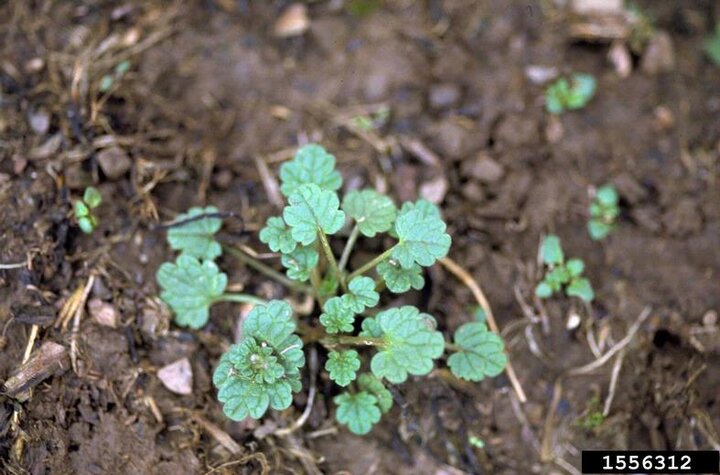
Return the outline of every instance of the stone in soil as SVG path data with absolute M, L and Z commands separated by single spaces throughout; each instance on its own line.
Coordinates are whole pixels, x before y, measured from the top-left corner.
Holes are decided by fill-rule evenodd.
M 166 388 L 171 392 L 182 395 L 188 395 L 192 394 L 192 386 L 193 378 L 192 369 L 189 360 L 185 357 L 170 364 L 165 366 L 158 371 L 158 377 Z

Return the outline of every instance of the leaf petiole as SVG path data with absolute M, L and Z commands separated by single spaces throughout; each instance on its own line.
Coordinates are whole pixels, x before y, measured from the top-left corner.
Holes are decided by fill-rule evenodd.
M 385 345 L 385 340 L 382 338 L 365 337 L 361 336 L 339 335 L 332 335 L 321 339 L 320 341 L 324 346 L 331 347 L 340 345 L 363 346 L 372 346 L 379 347 Z
M 342 254 L 338 266 L 340 272 L 344 271 L 346 265 L 349 259 L 349 257 L 360 232 L 359 225 L 360 224 L 356 223 L 352 230 Z
M 247 294 L 242 294 L 226 293 L 214 298 L 212 303 L 223 302 L 229 302 L 246 303 L 256 305 L 264 305 L 268 303 L 266 300 Z
M 397 244 L 384 252 L 354 271 L 348 276 L 347 281 L 351 281 L 355 277 L 361 275 L 370 270 L 389 257 L 390 257 Z
M 244 252 L 236 248 L 225 245 L 223 247 L 227 252 L 247 265 L 284 285 L 295 290 L 311 294 L 312 290 L 311 288 L 298 282 L 291 280 L 284 275 L 250 256 Z
M 334 256 L 325 232 L 321 229 L 318 229 L 318 235 L 320 239 L 321 247 L 335 278 L 338 279 L 343 288 L 344 291 L 347 292 L 347 288 L 343 278 L 341 280 L 341 275 L 338 266 L 337 262 Z

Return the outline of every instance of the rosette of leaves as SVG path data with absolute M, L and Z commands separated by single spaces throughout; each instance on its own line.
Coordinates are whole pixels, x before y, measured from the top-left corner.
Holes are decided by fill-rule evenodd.
M 561 78 L 557 80 L 548 87 L 545 92 L 545 100 L 546 110 L 552 114 L 560 114 L 567 110 L 577 110 L 585 107 L 595 93 L 596 87 L 596 80 L 591 74 L 575 73 L 569 79 Z
M 223 355 L 213 375 L 213 382 L 218 390 L 218 399 L 223 405 L 223 412 L 233 420 L 239 421 L 249 417 L 260 419 L 270 407 L 279 411 L 288 408 L 292 402 L 292 394 L 301 391 L 300 370 L 305 364 L 302 341 L 295 333 L 296 325 L 292 318 L 291 306 L 284 301 L 272 300 L 267 305 L 256 305 L 248 315 L 243 324 L 243 337 L 240 342 L 232 346 Z
M 542 260 L 546 270 L 543 280 L 535 287 L 535 294 L 541 298 L 549 298 L 554 294 L 563 290 L 568 297 L 577 297 L 588 303 L 594 299 L 594 293 L 590 281 L 582 275 L 586 266 L 580 258 L 573 258 L 566 261 L 558 236 L 548 234 L 543 241 L 540 252 Z
M 619 198 L 615 188 L 611 185 L 604 185 L 596 190 L 595 197 L 589 207 L 590 217 L 588 224 L 588 232 L 593 240 L 601 240 L 608 236 L 617 226 L 617 219 L 620 213 L 619 204 Z
M 102 196 L 97 188 L 90 186 L 85 189 L 82 200 L 75 201 L 73 208 L 73 212 L 78 225 L 83 232 L 90 235 L 98 225 L 98 220 L 92 211 L 99 206 L 102 200 Z

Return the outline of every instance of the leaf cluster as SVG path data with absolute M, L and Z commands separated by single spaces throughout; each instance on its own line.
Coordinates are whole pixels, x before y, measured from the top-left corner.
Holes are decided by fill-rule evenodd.
M 586 266 L 581 259 L 573 258 L 566 261 L 559 238 L 554 235 L 547 235 L 543 241 L 540 252 L 542 260 L 546 270 L 543 280 L 535 287 L 535 294 L 540 298 L 549 298 L 555 293 L 563 290 L 568 297 L 577 297 L 588 303 L 594 299 L 594 293 L 590 281 L 582 275 Z
M 258 238 L 278 255 L 286 277 L 271 269 L 268 275 L 309 288 L 319 304 L 318 316 L 306 326 L 315 337 L 308 337 L 328 349 L 324 368 L 329 379 L 344 390 L 334 398 L 337 420 L 355 434 L 366 434 L 394 404 L 387 384 L 402 384 L 410 377 L 430 374 L 437 360 L 449 349 L 448 366 L 456 376 L 474 382 L 500 373 L 506 362 L 502 340 L 479 321 L 460 326 L 449 348 L 433 317 L 412 306 L 379 309 L 382 288 L 397 294 L 424 287 L 423 269 L 446 255 L 452 242 L 438 207 L 425 200 L 405 203 L 398 209 L 391 198 L 371 189 L 351 190 L 340 199 L 337 192 L 342 186 L 342 177 L 335 167 L 335 157 L 316 143 L 299 148 L 293 159 L 280 167 L 280 190 L 288 201 L 281 214 L 268 218 Z M 289 305 L 281 301 L 257 302 L 243 324 L 243 338 L 223 355 L 213 377 L 224 412 L 233 420 L 262 417 L 268 408 L 285 409 L 292 403 L 292 393 L 300 390 L 300 370 L 304 363 L 301 340 L 295 334 L 296 327 Z M 168 231 L 168 243 L 181 253 L 175 262 L 164 263 L 157 272 L 162 298 L 174 310 L 176 324 L 199 329 L 207 323 L 211 305 L 222 300 L 251 301 L 253 297 L 226 293 L 227 278 L 213 261 L 224 251 L 214 237 L 222 224 L 215 207 L 189 209 Z M 350 260 L 354 246 L 359 238 L 374 239 L 377 244 L 388 244 L 378 255 L 361 265 Z M 337 237 L 345 237 L 340 260 L 335 257 L 333 245 L 343 241 Z
M 545 103 L 547 111 L 552 114 L 560 114 L 567 110 L 577 110 L 585 107 L 595 93 L 596 87 L 596 80 L 591 74 L 577 73 L 568 78 L 560 78 L 550 85 L 545 92 Z
M 82 199 L 75 201 L 73 208 L 74 215 L 81 230 L 86 234 L 90 234 L 94 231 L 98 224 L 98 218 L 93 214 L 93 210 L 99 206 L 102 200 L 102 196 L 97 188 L 90 186 L 85 189 Z
M 596 240 L 601 240 L 608 236 L 617 226 L 617 219 L 620 213 L 619 203 L 619 199 L 616 189 L 611 185 L 605 185 L 597 189 L 595 196 L 589 207 L 590 219 L 587 226 L 591 239 Z

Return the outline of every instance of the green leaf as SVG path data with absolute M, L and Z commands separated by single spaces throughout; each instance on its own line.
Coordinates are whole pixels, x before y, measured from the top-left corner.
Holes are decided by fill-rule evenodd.
M 346 305 L 340 297 L 332 297 L 325 302 L 324 311 L 319 318 L 320 322 L 325 328 L 327 333 L 334 334 L 340 332 L 348 333 L 353 331 L 353 326 L 355 315 L 351 309 Z
M 77 219 L 88 216 L 90 215 L 90 211 L 86 204 L 82 201 L 78 200 L 74 202 L 74 214 Z
M 294 332 L 296 327 L 292 317 L 292 310 L 286 302 L 275 300 L 265 305 L 256 305 L 248 315 L 243 325 L 243 338 L 241 342 L 232 346 L 223 355 L 213 375 L 213 382 L 218 389 L 218 399 L 223 405 L 223 411 L 229 418 L 238 421 L 249 416 L 256 419 L 262 417 L 269 407 L 278 410 L 286 409 L 292 402 L 292 393 L 301 390 L 300 369 L 305 363 L 301 340 Z
M 598 241 L 603 239 L 607 237 L 611 232 L 613 230 L 614 226 L 606 223 L 598 219 L 593 219 L 588 222 L 588 232 L 592 240 Z
M 222 219 L 214 217 L 207 217 L 179 225 L 170 227 L 167 235 L 167 239 L 172 249 L 177 250 L 200 259 L 213 260 L 222 253 L 222 249 L 219 243 L 215 241 L 214 234 L 222 227 Z M 187 213 L 179 215 L 174 222 L 181 222 L 201 215 L 218 213 L 218 209 L 212 205 L 205 208 L 193 207 Z
M 597 189 L 596 194 L 596 199 L 601 206 L 610 207 L 614 207 L 618 205 L 619 198 L 616 189 L 611 185 L 605 185 Z
M 407 291 L 411 288 L 418 290 L 424 288 L 424 279 L 422 275 L 422 268 L 415 263 L 409 268 L 404 268 L 392 259 L 389 259 L 380 263 L 376 268 L 377 272 L 384 280 L 388 289 L 394 293 L 403 293 Z
M 281 254 L 281 263 L 287 270 L 287 276 L 291 279 L 303 282 L 308 280 L 313 269 L 318 265 L 319 257 L 317 250 L 311 247 L 298 246 L 295 250 L 288 254 Z
M 502 372 L 507 362 L 507 358 L 504 352 L 504 345 L 502 339 L 496 334 L 489 331 L 484 323 L 473 322 L 464 324 L 457 329 L 454 335 L 454 345 L 460 349 L 448 357 L 448 365 L 455 376 L 470 381 L 480 381 L 487 376 L 492 377 L 496 376 Z
M 393 406 L 393 398 L 391 393 L 377 377 L 371 373 L 363 373 L 358 378 L 357 383 L 360 390 L 368 392 L 377 398 L 378 405 L 383 413 L 387 413 Z
M 156 277 L 159 285 L 163 289 L 160 296 L 172 309 L 175 314 L 175 321 L 177 325 L 198 329 L 205 325 L 209 317 L 209 308 L 216 298 L 222 295 L 227 284 L 227 278 L 225 274 L 220 272 L 214 262 L 208 261 L 201 262 L 191 255 L 183 253 L 177 259 L 175 263 L 163 263 L 158 270 Z
M 335 157 L 327 152 L 322 146 L 315 144 L 309 144 L 298 149 L 293 160 L 285 163 L 280 167 L 281 191 L 288 198 L 297 191 L 301 185 L 314 184 L 323 189 L 331 192 L 339 189 L 343 183 L 340 173 L 335 170 Z
M 569 84 L 566 79 L 561 78 L 546 88 L 545 97 L 545 103 L 547 111 L 552 114 L 559 114 L 563 112 L 565 108 L 564 102 L 564 98 L 568 95 L 570 88 Z
M 571 276 L 567 268 L 563 265 L 556 267 L 546 274 L 544 281 L 548 283 L 553 289 L 558 290 L 562 285 L 570 282 Z
M 355 313 L 360 313 L 364 311 L 366 307 L 369 308 L 375 307 L 379 301 L 379 295 L 375 290 L 375 283 L 373 279 L 368 277 L 360 276 L 351 280 L 348 286 L 349 293 L 342 295 L 343 304 Z
M 558 237 L 554 235 L 547 235 L 543 241 L 541 248 L 541 257 L 544 263 L 548 265 L 554 265 L 561 264 L 564 260 L 564 254 Z
M 98 189 L 94 187 L 90 186 L 85 189 L 83 196 L 83 200 L 86 205 L 91 209 L 97 208 L 102 201 L 102 197 Z
M 716 25 L 714 34 L 706 39 L 704 43 L 704 49 L 708 57 L 716 66 L 720 66 L 720 25 Z
M 78 219 L 78 225 L 82 231 L 86 234 L 90 234 L 94 231 L 96 226 L 95 221 L 92 215 L 84 216 Z
M 590 283 L 588 279 L 584 278 L 574 279 L 566 289 L 566 294 L 570 297 L 577 297 L 581 299 L 586 302 L 591 302 L 594 298 L 594 292 Z
M 566 267 L 571 277 L 576 277 L 580 276 L 583 272 L 585 268 L 584 262 L 581 259 L 575 258 L 567 260 Z
M 394 248 L 391 255 L 403 268 L 410 268 L 416 263 L 422 266 L 432 266 L 436 260 L 447 255 L 451 244 L 451 237 L 445 232 L 446 224 L 436 216 L 432 216 L 424 210 L 419 208 L 412 210 L 405 214 L 401 214 L 396 221 L 395 226 L 399 241 Z
M 328 371 L 330 379 L 340 386 L 345 387 L 351 382 L 356 379 L 356 373 L 359 369 L 361 365 L 358 352 L 354 350 L 346 350 L 342 351 L 329 351 L 328 358 L 324 368 Z
M 351 432 L 358 435 L 363 435 L 369 433 L 374 424 L 380 421 L 381 416 L 381 412 L 378 406 L 376 397 L 364 391 L 353 394 L 346 392 L 339 395 L 334 398 L 334 402 L 338 407 L 336 413 L 336 420 L 341 424 L 346 425 Z
M 380 312 L 375 318 L 366 318 L 363 322 L 361 336 L 368 336 L 383 339 L 383 343 L 379 348 L 379 352 L 371 359 L 371 370 L 379 378 L 386 378 L 390 382 L 398 384 L 404 382 L 409 374 L 416 375 L 426 375 L 433 369 L 433 360 L 439 358 L 444 350 L 444 339 L 440 332 L 429 329 L 417 308 L 410 306 L 397 307 Z
M 270 217 L 267 221 L 265 227 L 261 229 L 259 235 L 260 241 L 266 244 L 274 252 L 280 252 L 286 254 L 293 252 L 297 245 L 296 241 L 292 238 L 291 232 L 281 217 Z
M 342 208 L 348 216 L 356 221 L 361 234 L 368 237 L 373 237 L 380 232 L 385 232 L 391 229 L 396 217 L 397 212 L 394 204 L 390 198 L 371 189 L 359 191 L 351 191 L 344 198 L 342 204 Z
M 313 184 L 299 186 L 289 198 L 289 206 L 285 207 L 283 214 L 285 222 L 290 226 L 293 239 L 306 246 L 312 244 L 317 239 L 318 231 L 321 230 L 327 234 L 335 234 L 345 223 L 345 213 L 339 209 L 339 199 L 334 192 L 322 189 Z
M 547 298 L 551 297 L 554 291 L 550 285 L 544 281 L 542 281 L 536 286 L 535 291 L 535 295 L 540 298 Z

